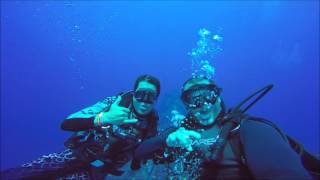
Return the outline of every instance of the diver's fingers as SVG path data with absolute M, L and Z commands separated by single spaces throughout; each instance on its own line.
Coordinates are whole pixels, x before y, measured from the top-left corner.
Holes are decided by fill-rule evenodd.
M 128 113 L 131 111 L 127 108 L 118 106 L 118 109 L 123 112 Z
M 182 127 L 178 129 L 173 135 L 174 139 L 171 140 L 175 141 L 175 144 L 179 146 L 184 147 L 187 142 L 187 139 L 189 139 L 188 134 L 186 134 L 187 130 L 184 130 L 186 129 Z
M 185 148 L 189 151 L 192 151 L 193 149 L 191 145 L 189 145 Z
M 177 147 L 179 143 L 179 139 L 178 141 L 175 131 L 174 133 L 169 134 L 166 140 L 166 144 L 170 147 Z
M 184 134 L 186 130 L 185 129 L 184 127 L 181 127 L 174 132 L 175 133 L 178 135 Z
M 190 145 L 190 144 L 195 140 L 189 137 L 191 136 L 189 136 L 185 138 L 186 142 L 186 144 Z
M 128 113 L 121 111 L 116 113 L 118 114 L 116 115 L 124 117 L 128 117 L 129 113 Z
M 189 130 L 187 130 L 183 133 L 188 136 L 190 137 L 188 138 L 200 139 L 201 138 L 201 134 L 195 131 Z
M 123 121 L 127 119 L 128 119 L 128 115 L 126 114 L 121 114 L 118 116 L 121 120 L 122 121 Z
M 116 105 L 117 106 L 118 106 L 122 99 L 121 95 L 120 97 L 119 95 L 116 100 L 113 102 L 112 106 Z
M 138 122 L 138 119 L 125 119 L 124 121 L 123 119 L 123 124 L 130 124 Z
M 175 136 L 177 135 L 173 136 L 171 139 L 171 142 L 172 146 L 177 147 L 185 147 L 186 145 L 185 146 L 186 142 L 186 139 L 184 138 L 181 137 L 183 136 Z
M 188 135 L 184 135 L 180 137 L 182 138 L 185 145 L 189 145 L 195 140 Z
M 187 138 L 185 137 L 179 137 L 181 138 L 177 138 L 178 142 L 178 144 L 182 147 L 187 147 L 188 143 L 187 142 Z

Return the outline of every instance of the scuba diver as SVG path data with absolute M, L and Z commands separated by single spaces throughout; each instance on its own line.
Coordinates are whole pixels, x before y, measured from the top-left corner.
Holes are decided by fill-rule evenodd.
M 160 93 L 160 83 L 158 79 L 150 75 L 142 75 L 136 79 L 134 86 L 134 91 L 130 91 L 126 93 L 121 93 L 116 96 L 109 97 L 91 106 L 73 114 L 68 117 L 62 122 L 61 127 L 63 130 L 75 132 L 65 143 L 66 149 L 60 153 L 52 153 L 47 156 L 43 156 L 36 160 L 18 167 L 1 172 L 1 179 L 103 179 L 109 174 L 120 176 L 124 172 L 118 169 L 131 160 L 131 169 L 136 170 L 140 168 L 140 161 L 132 159 L 134 149 L 143 141 L 148 138 L 155 136 L 157 132 L 158 113 L 154 110 L 154 106 Z
M 169 128 L 157 136 L 144 141 L 136 150 L 134 156 L 137 159 L 142 160 L 153 159 L 154 164 L 162 164 L 167 165 L 167 170 L 169 179 L 291 179 L 315 179 L 319 178 L 320 166 L 319 160 L 306 151 L 294 140 L 285 134 L 271 122 L 264 119 L 247 115 L 244 113 L 273 87 L 271 85 L 258 91 L 234 108 L 227 111 L 222 98 L 220 95 L 221 90 L 213 81 L 204 77 L 193 77 L 185 82 L 183 86 L 181 98 L 187 111 L 187 115 L 181 122 L 180 126 L 175 128 Z M 245 109 L 241 110 L 242 106 L 255 96 L 259 96 L 249 104 Z

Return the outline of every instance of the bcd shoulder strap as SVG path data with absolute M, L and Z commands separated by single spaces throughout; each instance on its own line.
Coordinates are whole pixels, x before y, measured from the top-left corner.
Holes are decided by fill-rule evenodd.
M 316 179 L 320 179 L 320 162 L 319 158 L 316 157 L 304 149 L 303 146 L 291 137 L 287 135 L 286 135 L 273 123 L 272 122 L 262 118 L 255 117 L 251 117 L 245 121 L 250 120 L 256 121 L 267 124 L 276 129 L 283 138 L 283 139 L 289 143 L 291 147 L 296 153 L 300 155 L 302 163 L 304 167 L 309 173 L 310 175 Z M 246 164 L 246 159 L 244 151 L 242 142 L 241 141 L 239 128 L 235 131 L 230 134 L 229 141 L 233 152 L 240 161 L 238 161 L 244 165 Z M 239 125 L 240 125 L 241 128 L 241 122 Z

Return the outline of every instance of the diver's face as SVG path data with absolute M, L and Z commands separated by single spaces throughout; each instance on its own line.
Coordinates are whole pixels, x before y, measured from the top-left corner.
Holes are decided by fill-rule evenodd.
M 220 97 L 216 93 L 215 87 L 211 85 L 210 81 L 203 79 L 203 80 L 193 83 L 186 84 L 184 87 L 184 92 L 182 95 L 182 99 L 186 106 L 187 110 L 191 116 L 192 115 L 200 124 L 205 125 L 211 125 L 217 118 L 221 111 L 221 101 Z
M 156 98 L 157 91 L 156 86 L 146 81 L 141 81 L 138 85 L 135 91 L 135 94 L 133 98 L 133 107 L 134 107 L 136 112 L 141 115 L 146 115 L 150 113 L 151 112 L 156 101 L 157 96 Z
M 219 97 L 215 102 L 214 104 L 208 103 L 204 103 L 201 107 L 193 109 L 189 111 L 191 115 L 193 115 L 198 122 L 202 125 L 211 125 L 216 119 L 221 111 L 221 101 Z

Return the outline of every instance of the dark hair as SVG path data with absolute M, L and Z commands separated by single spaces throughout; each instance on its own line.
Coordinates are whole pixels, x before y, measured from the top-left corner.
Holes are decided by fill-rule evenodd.
M 159 96 L 160 92 L 160 82 L 156 77 L 149 75 L 142 75 L 138 77 L 135 82 L 134 87 L 134 89 L 135 91 L 141 81 L 145 81 L 150 83 L 156 86 L 157 92 L 157 96 Z

